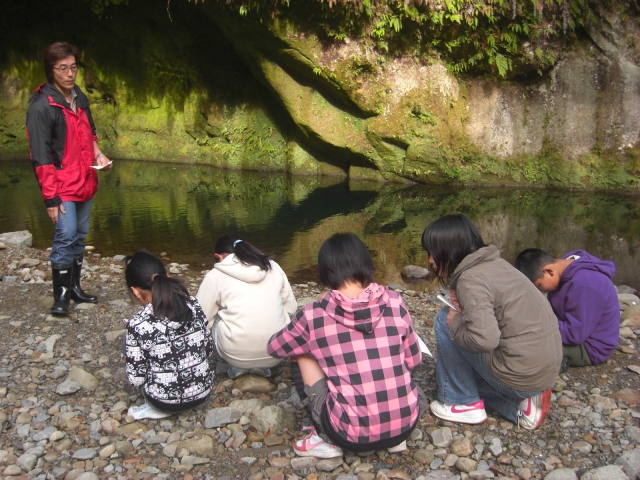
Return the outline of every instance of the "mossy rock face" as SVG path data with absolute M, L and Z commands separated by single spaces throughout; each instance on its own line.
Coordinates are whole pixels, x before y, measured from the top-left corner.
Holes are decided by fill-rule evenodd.
M 638 27 L 621 21 L 616 13 L 589 27 L 589 36 L 576 41 L 543 76 L 508 80 L 468 75 L 463 78 L 453 75 L 438 57 L 387 56 L 355 37 L 328 43 L 305 29 L 307 19 L 276 17 L 262 22 L 217 3 L 172 2 L 170 19 L 165 7 L 151 0 L 105 6 L 98 16 L 84 0 L 70 0 L 68 21 L 78 26 L 73 39 L 85 52 L 77 82 L 90 97 L 102 148 L 112 157 L 214 165 L 234 169 L 282 171 L 307 175 L 334 175 L 385 182 L 520 184 L 632 191 L 640 190 L 640 175 L 636 153 L 639 136 L 640 72 L 635 51 L 625 39 L 638 36 Z M 24 132 L 24 116 L 32 90 L 44 80 L 39 53 L 58 31 L 46 6 L 35 0 L 5 7 L 4 29 L 0 29 L 0 39 L 5 47 L 0 57 L 0 158 L 29 157 Z

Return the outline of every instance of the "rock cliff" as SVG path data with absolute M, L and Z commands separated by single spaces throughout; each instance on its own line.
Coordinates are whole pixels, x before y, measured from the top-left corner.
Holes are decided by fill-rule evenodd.
M 640 153 L 637 146 L 640 129 L 640 29 L 636 20 L 611 11 L 579 31 L 576 39 L 559 48 L 554 66 L 544 71 L 505 78 L 487 74 L 453 74 L 442 59 L 386 55 L 354 37 L 328 43 L 293 21 L 276 18 L 266 23 L 217 4 L 173 2 L 168 15 L 166 6 L 147 0 L 130 5 L 111 5 L 101 17 L 88 10 L 88 3 L 75 0 L 79 27 L 71 41 L 79 44 L 85 52 L 85 64 L 78 81 L 89 94 L 104 147 L 113 157 L 210 164 L 230 168 L 285 171 L 309 175 L 328 174 L 383 181 L 432 183 L 519 184 L 638 192 L 640 188 Z M 28 156 L 22 128 L 29 92 L 43 80 L 38 54 L 58 33 L 55 25 L 48 25 L 46 10 L 35 20 L 44 30 L 34 35 L 24 20 L 13 22 L 2 35 L 9 52 L 0 58 L 1 81 L 0 88 L 0 158 Z M 20 14 L 20 8 L 13 7 L 5 18 Z M 27 0 L 35 7 L 44 8 L 35 0 Z M 26 47 L 14 38 L 26 38 Z

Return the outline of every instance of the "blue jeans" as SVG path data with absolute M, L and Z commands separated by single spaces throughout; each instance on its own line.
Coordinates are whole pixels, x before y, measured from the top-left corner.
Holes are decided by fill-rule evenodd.
M 62 202 L 65 212 L 59 211 L 58 216 L 58 221 L 55 225 L 55 232 L 50 260 L 53 265 L 67 266 L 72 264 L 75 255 L 83 254 L 85 247 L 84 240 L 88 233 L 90 222 L 90 216 L 92 203 L 92 199 L 86 202 L 76 202 L 66 201 Z
M 448 307 L 444 307 L 435 315 L 434 328 L 437 344 L 436 371 L 438 387 L 438 400 L 449 405 L 467 405 L 483 399 L 486 406 L 490 407 L 512 422 L 517 423 L 519 407 L 522 400 L 536 395 L 543 392 L 528 392 L 516 390 L 504 385 L 491 374 L 487 363 L 485 354 L 477 354 L 467 351 L 450 338 L 450 332 L 446 320 L 448 312 Z

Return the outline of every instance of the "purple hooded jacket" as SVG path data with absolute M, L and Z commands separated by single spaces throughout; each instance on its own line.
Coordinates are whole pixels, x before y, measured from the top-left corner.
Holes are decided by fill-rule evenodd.
M 558 320 L 563 345 L 579 345 L 583 344 L 593 365 L 605 362 L 618 344 L 620 323 L 620 308 L 616 290 L 612 282 L 612 278 L 615 272 L 615 264 L 609 260 L 602 260 L 583 250 L 575 250 L 563 255 L 564 259 L 574 255 L 581 257 L 569 264 L 561 276 L 558 289 L 548 293 L 548 299 Z

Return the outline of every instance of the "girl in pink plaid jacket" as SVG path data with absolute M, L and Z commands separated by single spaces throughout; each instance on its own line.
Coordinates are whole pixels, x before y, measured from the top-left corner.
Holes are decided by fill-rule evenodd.
M 267 351 L 274 357 L 290 357 L 294 382 L 304 404 L 308 406 L 314 425 L 306 437 L 296 442 L 294 449 L 298 455 L 327 458 L 342 456 L 341 447 L 356 452 L 384 449 L 399 451 L 406 449 L 406 441 L 428 404 L 424 393 L 412 380 L 411 373 L 423 358 L 407 307 L 397 293 L 372 282 L 373 262 L 365 244 L 354 233 L 334 234 L 323 243 L 318 256 L 321 283 L 333 289 L 325 295 L 298 311 L 290 324 L 270 338 Z

